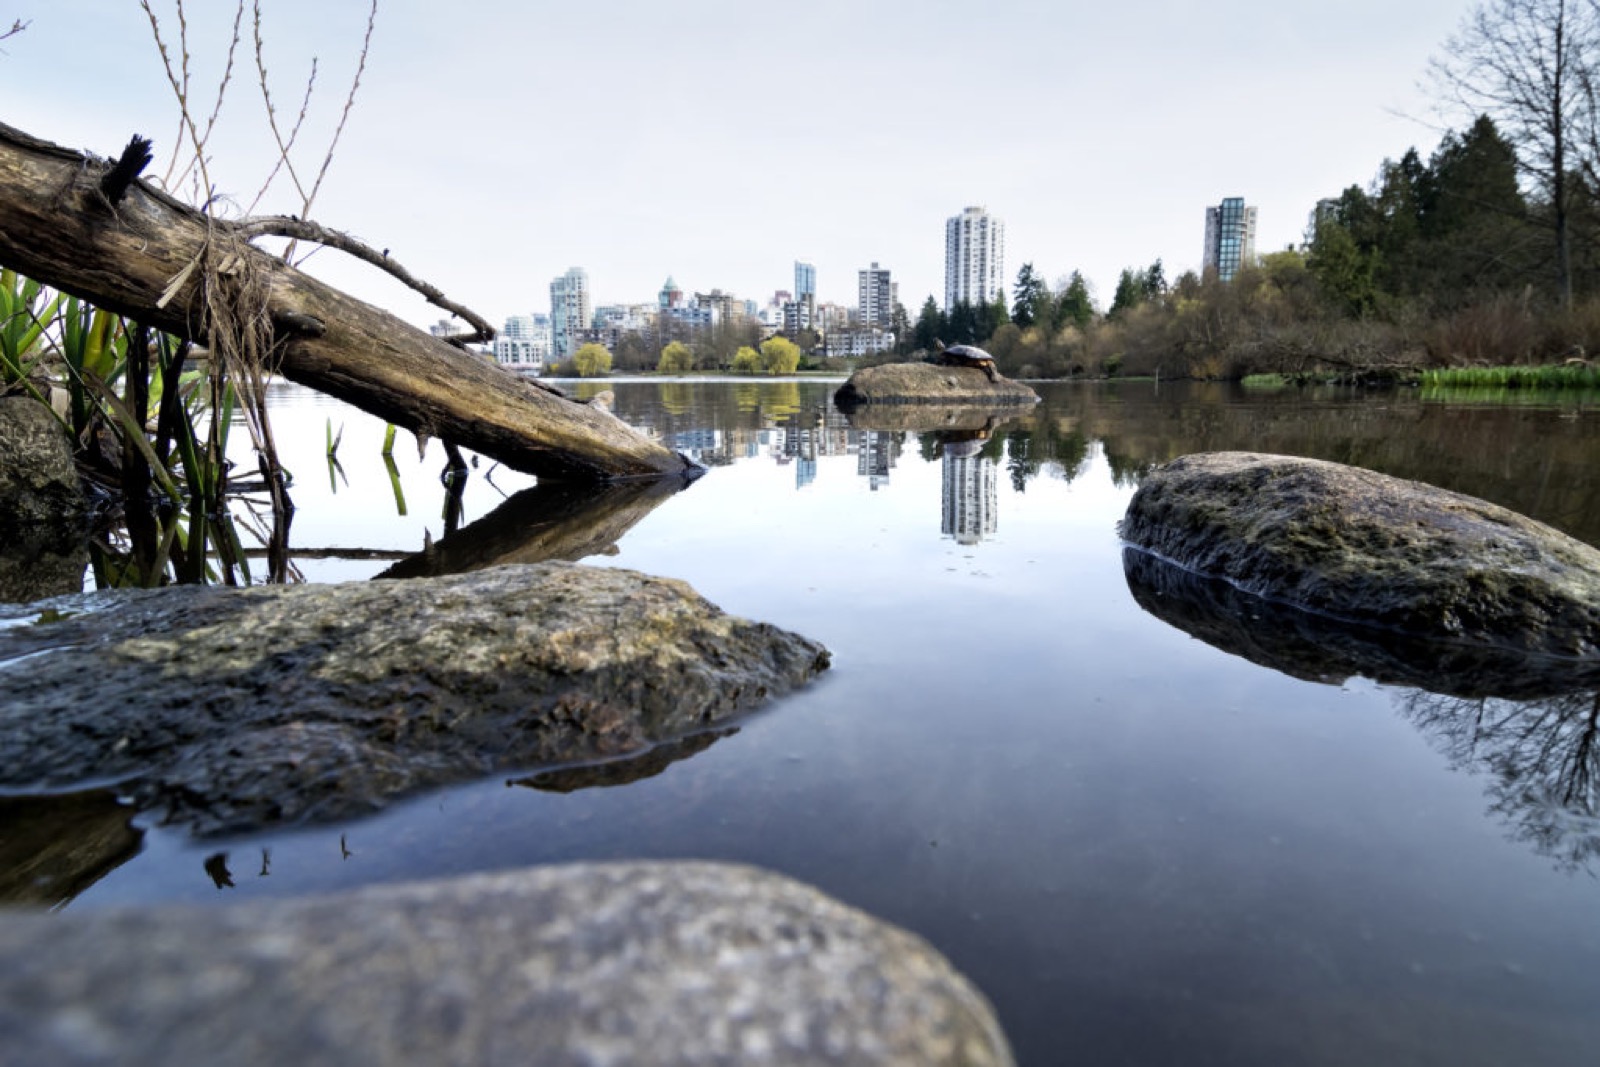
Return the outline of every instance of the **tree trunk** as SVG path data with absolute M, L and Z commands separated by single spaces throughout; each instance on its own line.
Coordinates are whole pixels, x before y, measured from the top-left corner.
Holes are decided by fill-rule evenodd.
M 439 340 L 298 271 L 281 260 L 237 241 L 238 228 L 207 216 L 138 181 L 114 204 L 99 185 L 108 165 L 0 124 L 0 265 L 155 328 L 204 344 L 208 341 L 199 269 L 208 242 L 226 241 L 244 259 L 243 270 L 264 279 L 276 372 L 409 430 L 460 444 L 543 480 L 606 481 L 687 472 L 694 465 L 604 412 L 541 389 L 485 359 Z

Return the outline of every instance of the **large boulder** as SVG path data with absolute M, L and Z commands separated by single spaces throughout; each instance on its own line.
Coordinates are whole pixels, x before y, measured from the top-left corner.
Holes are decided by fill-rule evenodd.
M 788 631 L 726 615 L 681 582 L 620 570 L 553 562 L 491 569 L 449 578 L 242 589 L 189 587 L 73 596 L 0 611 L 0 663 L 7 695 L 0 707 L 0 790 L 54 791 L 114 780 L 136 804 L 203 833 L 250 829 L 277 822 L 344 817 L 373 810 L 392 797 L 505 769 L 530 769 L 639 753 L 658 741 L 704 730 L 805 682 L 829 663 L 824 647 Z
M 1010 1064 L 1008 1046 L 986 1000 L 924 941 L 786 878 L 744 867 L 702 863 L 632 863 L 547 868 L 232 907 L 0 915 L 0 1061 L 19 1064 L 229 1065 L 464 1064 Z
M 922 404 L 1028 405 L 1038 402 L 1038 394 L 1026 385 L 1004 378 L 992 382 L 980 368 L 927 363 L 895 363 L 857 370 L 835 393 L 834 404 L 846 412 L 865 405 L 890 404 Z
M 1332 462 L 1250 453 L 1210 453 L 1182 457 L 1148 474 L 1131 501 L 1120 530 L 1126 542 L 1202 575 L 1223 579 L 1243 590 L 1335 618 L 1429 638 L 1563 657 L 1600 657 L 1600 551 L 1536 521 L 1473 497 Z

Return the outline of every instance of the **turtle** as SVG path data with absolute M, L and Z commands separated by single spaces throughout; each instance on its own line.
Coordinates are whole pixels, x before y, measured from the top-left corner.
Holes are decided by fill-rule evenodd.
M 1000 378 L 994 359 L 987 351 L 973 346 L 961 344 L 946 346 L 936 339 L 934 344 L 938 350 L 931 361 L 939 365 L 972 367 L 982 370 L 991 382 L 998 382 Z

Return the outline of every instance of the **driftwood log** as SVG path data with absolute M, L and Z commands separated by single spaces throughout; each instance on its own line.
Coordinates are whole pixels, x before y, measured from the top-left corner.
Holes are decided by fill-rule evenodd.
M 599 482 L 688 472 L 694 465 L 600 409 L 569 400 L 326 285 L 246 242 L 251 236 L 292 231 L 299 220 L 229 222 L 206 216 L 126 173 L 128 160 L 101 161 L 0 124 L 0 265 L 153 327 L 206 345 L 207 319 L 198 263 L 246 274 L 264 284 L 276 373 L 333 396 L 417 434 L 459 444 L 524 472 L 555 480 Z M 307 223 L 304 230 L 330 233 Z

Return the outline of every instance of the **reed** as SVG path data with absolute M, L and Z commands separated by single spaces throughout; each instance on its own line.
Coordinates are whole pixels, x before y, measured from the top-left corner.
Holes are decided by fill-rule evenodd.
M 1600 367 L 1583 361 L 1575 361 L 1564 364 L 1449 367 L 1425 370 L 1420 378 L 1424 387 L 1461 389 L 1489 389 L 1504 390 L 1535 389 L 1539 390 L 1600 389 Z

